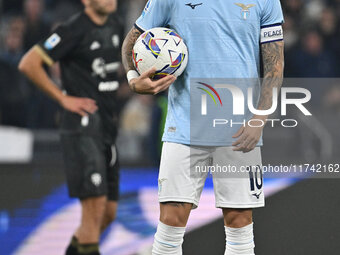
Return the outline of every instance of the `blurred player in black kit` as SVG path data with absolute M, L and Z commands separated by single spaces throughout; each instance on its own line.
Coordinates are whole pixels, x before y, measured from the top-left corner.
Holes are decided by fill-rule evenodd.
M 64 109 L 61 125 L 61 140 L 65 163 L 67 182 L 70 196 L 79 198 L 81 202 L 82 212 L 81 224 L 75 232 L 66 251 L 67 255 L 81 254 L 94 255 L 99 255 L 99 241 L 100 233 L 114 220 L 116 213 L 119 188 L 119 173 L 115 143 L 117 128 L 118 111 L 119 107 L 116 94 L 119 87 L 120 51 L 123 32 L 123 27 L 114 13 L 118 4 L 116 0 L 82 0 L 85 7 L 84 11 L 74 16 L 68 21 L 60 26 L 46 38 L 33 47 L 23 58 L 19 65 L 19 69 L 42 90 L 61 105 Z M 60 63 L 63 86 L 66 93 L 59 89 L 49 77 L 44 68 L 44 64 L 51 65 L 56 62 Z

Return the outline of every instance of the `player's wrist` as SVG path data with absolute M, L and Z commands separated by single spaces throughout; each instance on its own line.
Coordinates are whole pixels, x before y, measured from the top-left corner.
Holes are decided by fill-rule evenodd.
M 138 72 L 135 70 L 129 70 L 127 73 L 127 79 L 130 85 L 130 82 L 134 79 L 138 78 L 140 76 Z
M 130 88 L 133 92 L 137 92 L 136 89 L 136 82 L 137 78 L 132 78 L 134 79 L 131 79 L 129 83 L 128 83 Z
M 260 120 L 264 122 L 264 124 L 266 124 L 269 116 L 267 115 L 253 115 L 252 119 Z

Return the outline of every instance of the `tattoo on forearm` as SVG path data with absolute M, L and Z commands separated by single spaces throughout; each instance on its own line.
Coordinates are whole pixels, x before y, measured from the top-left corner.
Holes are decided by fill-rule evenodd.
M 258 109 L 261 110 L 266 110 L 270 108 L 272 104 L 273 96 L 273 88 L 277 88 L 278 92 L 281 87 L 283 80 L 284 58 L 284 44 L 283 40 L 278 42 L 274 42 L 263 44 L 261 45 L 263 62 L 264 72 L 264 77 L 262 85 L 261 95 L 259 104 Z
M 122 60 L 124 68 L 126 72 L 130 70 L 134 70 L 135 68 L 132 59 L 132 50 L 135 43 L 138 38 L 141 34 L 141 32 L 137 29 L 133 27 L 129 32 L 124 41 L 122 47 Z

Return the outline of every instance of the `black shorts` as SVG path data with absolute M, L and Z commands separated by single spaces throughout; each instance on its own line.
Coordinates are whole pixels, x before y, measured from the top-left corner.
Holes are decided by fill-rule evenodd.
M 105 195 L 110 200 L 117 201 L 119 196 L 119 165 L 115 145 L 106 144 L 100 139 L 91 136 L 80 134 L 61 134 L 61 141 L 64 158 L 67 183 L 70 197 L 76 197 L 82 199 Z

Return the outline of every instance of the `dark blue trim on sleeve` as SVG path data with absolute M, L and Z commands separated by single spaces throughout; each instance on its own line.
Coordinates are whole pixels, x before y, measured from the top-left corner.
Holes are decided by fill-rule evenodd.
M 271 27 L 280 26 L 284 23 L 282 22 L 283 23 L 278 23 L 269 25 L 261 26 L 261 29 Z
M 283 39 L 278 39 L 278 40 L 263 42 L 259 43 L 261 44 L 265 44 L 274 42 L 283 41 L 285 40 Z
M 144 30 L 139 27 L 136 23 L 134 23 L 134 27 L 142 33 L 144 33 Z

